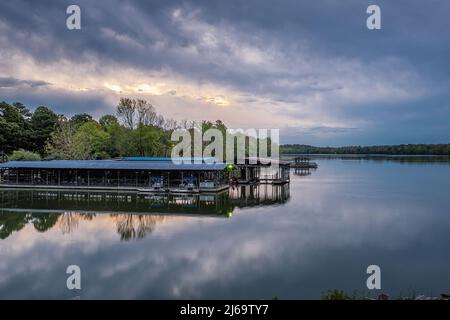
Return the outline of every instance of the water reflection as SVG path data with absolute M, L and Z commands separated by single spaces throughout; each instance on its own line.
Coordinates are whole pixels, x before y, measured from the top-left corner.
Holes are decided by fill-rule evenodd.
M 1 207 L 0 212 L 0 239 L 7 239 L 13 232 L 22 230 L 27 224 L 32 224 L 37 232 L 44 232 L 56 226 L 61 230 L 62 234 L 68 234 L 76 230 L 81 220 L 94 221 L 97 214 L 106 214 L 113 222 L 122 241 L 142 238 L 154 231 L 157 225 L 178 216 L 191 216 L 229 218 L 233 216 L 233 211 L 237 208 L 277 205 L 287 202 L 289 198 L 289 185 L 280 186 L 264 185 L 252 186 L 244 186 L 232 187 L 229 191 L 218 194 L 180 195 L 124 193 L 70 191 L 28 190 L 0 190 Z
M 318 170 L 307 176 L 291 175 L 291 185 L 282 189 L 244 187 L 229 190 L 224 196 L 170 197 L 126 194 L 119 197 L 115 194 L 87 196 L 86 192 L 66 192 L 51 196 L 35 193 L 31 195 L 18 190 L 0 195 L 3 209 L 0 213 L 0 298 L 71 298 L 77 294 L 83 299 L 98 298 L 131 299 L 194 299 L 198 298 L 221 299 L 272 299 L 275 295 L 281 299 L 318 298 L 329 289 L 366 292 L 367 265 L 376 264 L 382 268 L 382 289 L 393 297 L 415 293 L 435 296 L 450 290 L 450 253 L 448 249 L 450 224 L 450 165 L 436 162 L 428 166 L 396 162 L 354 161 L 321 159 Z M 82 291 L 75 293 L 66 289 L 66 267 L 75 263 L 83 269 Z
M 19 213 L 2 213 L 0 216 L 0 239 L 5 239 L 10 236 L 13 232 L 18 231 L 22 229 L 28 224 L 32 224 L 37 232 L 44 232 L 51 228 L 55 225 L 59 218 L 60 214 L 51 213 L 43 214 Z

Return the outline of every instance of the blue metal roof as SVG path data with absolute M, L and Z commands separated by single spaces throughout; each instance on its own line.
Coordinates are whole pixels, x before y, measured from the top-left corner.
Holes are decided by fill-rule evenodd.
M 79 169 L 102 170 L 186 170 L 193 171 L 224 170 L 228 164 L 224 163 L 202 163 L 198 164 L 192 163 L 184 163 L 178 164 L 171 161 L 163 161 L 159 160 L 145 161 L 111 160 L 53 160 L 49 161 L 12 161 L 4 163 L 0 163 L 0 168 L 19 168 L 42 169 Z

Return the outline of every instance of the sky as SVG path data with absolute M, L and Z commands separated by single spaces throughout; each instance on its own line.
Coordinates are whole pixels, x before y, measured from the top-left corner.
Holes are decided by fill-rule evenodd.
M 97 118 L 105 114 L 114 114 L 120 97 L 143 98 L 152 103 L 161 115 L 178 120 L 223 120 L 229 128 L 280 128 L 280 142 L 328 146 L 415 143 L 450 143 L 450 2 L 445 0 L 344 0 L 278 0 L 118 1 L 45 0 L 37 1 L 14 0 L 0 2 L 0 101 L 25 103 L 31 110 L 43 104 L 63 114 L 89 113 Z M 66 8 L 71 4 L 78 4 L 81 10 L 81 30 L 69 30 L 66 26 Z M 366 26 L 367 8 L 371 3 L 381 7 L 381 30 L 369 30 Z

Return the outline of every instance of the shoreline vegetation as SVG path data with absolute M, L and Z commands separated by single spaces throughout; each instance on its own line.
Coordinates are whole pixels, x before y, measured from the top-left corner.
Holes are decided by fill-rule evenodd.
M 195 128 L 200 129 L 204 132 L 209 129 L 217 129 L 225 135 L 227 127 L 221 120 L 196 122 L 187 120 L 179 121 L 165 118 L 157 112 L 154 106 L 147 101 L 139 99 L 121 98 L 117 106 L 115 115 L 107 114 L 96 120 L 88 113 L 76 114 L 71 117 L 55 113 L 51 108 L 44 106 L 39 106 L 32 112 L 23 104 L 19 102 L 11 104 L 0 102 L 0 161 L 4 161 L 7 155 L 9 160 L 37 161 L 43 159 L 71 159 L 84 160 L 139 156 L 144 157 L 165 157 L 170 156 L 174 143 L 170 138 L 173 131 L 181 128 L 191 130 Z M 450 156 L 450 143 L 448 144 L 412 144 L 369 146 L 323 147 L 298 144 L 290 144 L 280 145 L 280 155 L 285 156 L 301 154 L 309 155 L 393 155 Z
M 440 294 L 439 297 L 435 296 L 417 295 L 414 291 L 406 295 L 401 294 L 395 297 L 390 297 L 388 293 L 373 294 L 369 292 L 364 293 L 364 292 L 361 293 L 355 290 L 351 293 L 348 293 L 342 290 L 333 289 L 335 290 L 329 290 L 321 295 L 320 300 L 450 300 L 450 295 L 445 293 Z
M 212 128 L 226 133 L 226 126 L 222 121 L 218 120 L 214 122 L 206 121 L 197 122 L 185 120 L 181 121 L 165 118 L 157 112 L 154 106 L 145 100 L 137 99 L 121 98 L 116 108 L 115 114 L 106 114 L 95 120 L 92 115 L 86 113 L 76 114 L 69 118 L 65 115 L 55 113 L 51 108 L 44 106 L 39 106 L 32 112 L 20 102 L 9 104 L 5 102 L 0 102 L 0 155 L 7 156 L 9 160 L 22 160 L 35 161 L 43 159 L 66 160 L 85 160 L 108 159 L 120 157 L 166 157 L 170 155 L 175 144 L 171 139 L 172 132 L 177 129 L 185 129 L 189 130 L 200 129 L 204 132 Z
M 280 146 L 280 154 L 285 155 L 303 154 L 306 155 L 383 155 L 387 156 L 392 155 L 399 155 L 410 156 L 414 155 L 421 156 L 450 156 L 450 143 L 446 144 L 411 144 L 389 145 L 359 146 L 327 147 L 318 147 L 309 145 L 297 144 L 285 144 Z
M 91 115 L 86 113 L 76 114 L 69 118 L 65 115 L 55 113 L 51 108 L 44 106 L 37 107 L 33 112 L 20 102 L 9 104 L 5 102 L 0 102 L 0 162 L 9 161 L 70 160 L 100 160 L 127 157 L 170 157 L 174 148 L 179 143 L 172 141 L 172 133 L 176 130 L 186 130 L 191 136 L 191 152 L 195 152 L 195 131 L 206 133 L 211 129 L 221 133 L 223 137 L 227 136 L 227 126 L 220 120 L 213 121 L 177 120 L 163 117 L 150 102 L 141 99 L 121 98 L 117 106 L 114 114 L 105 114 L 97 120 Z M 263 140 L 240 132 L 231 133 L 233 140 L 246 140 L 245 155 L 249 156 L 255 153 L 257 146 L 265 141 L 269 154 L 273 145 L 269 136 Z M 215 141 L 203 136 L 202 151 L 216 147 Z M 227 149 L 223 142 L 222 146 L 224 158 Z M 234 154 L 237 154 L 237 145 L 234 144 Z

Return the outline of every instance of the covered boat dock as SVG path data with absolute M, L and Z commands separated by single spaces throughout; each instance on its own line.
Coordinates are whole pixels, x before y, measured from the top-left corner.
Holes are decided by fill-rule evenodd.
M 177 163 L 173 162 L 171 158 L 122 158 L 110 160 L 61 160 L 39 161 L 12 161 L 0 164 L 0 187 L 16 187 L 102 190 L 125 190 L 145 192 L 166 192 L 181 193 L 214 192 L 227 189 L 229 185 L 230 174 L 228 169 L 230 166 L 224 163 L 196 163 L 196 161 Z

